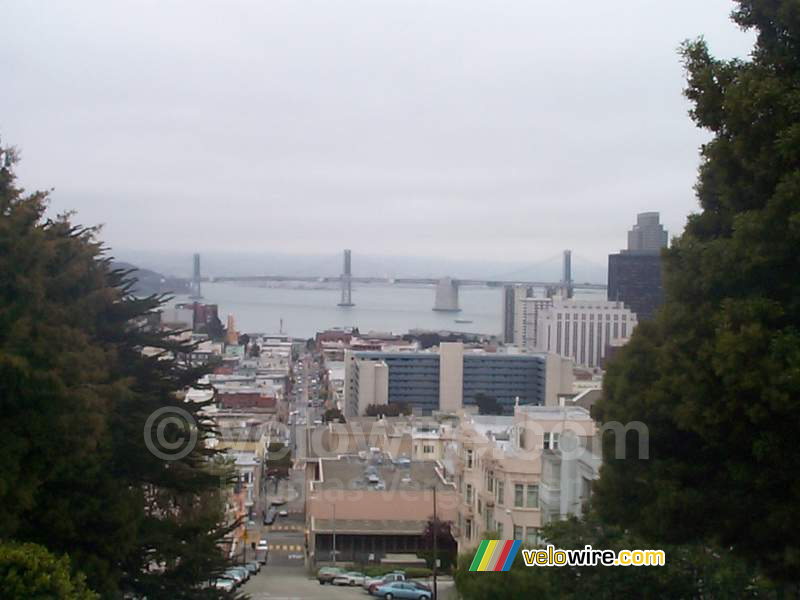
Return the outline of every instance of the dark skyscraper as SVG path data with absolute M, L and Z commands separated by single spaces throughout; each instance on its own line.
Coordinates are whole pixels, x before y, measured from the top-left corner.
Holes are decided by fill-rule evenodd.
M 663 301 L 663 293 L 661 271 L 661 249 L 667 247 L 667 233 L 659 222 L 659 214 L 654 212 L 637 214 L 637 223 L 628 234 L 628 248 L 617 254 L 609 255 L 608 272 L 608 299 L 622 302 L 635 313 L 640 321 L 652 318 Z

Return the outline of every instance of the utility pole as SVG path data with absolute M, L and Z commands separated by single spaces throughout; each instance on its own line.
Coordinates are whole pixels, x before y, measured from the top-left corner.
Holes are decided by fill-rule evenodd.
M 437 591 L 437 573 L 438 551 L 437 541 L 439 529 L 437 518 L 437 493 L 436 484 L 434 484 L 433 491 L 433 568 L 433 600 L 437 600 L 438 596 Z
M 336 566 L 336 512 L 335 503 L 332 503 L 333 509 L 333 538 L 332 542 L 333 550 L 333 565 Z

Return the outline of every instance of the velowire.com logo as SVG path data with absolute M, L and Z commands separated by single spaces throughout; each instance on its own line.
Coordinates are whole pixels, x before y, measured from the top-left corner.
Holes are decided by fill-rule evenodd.
M 472 562 L 469 571 L 509 571 L 510 568 L 519 550 L 521 542 L 512 540 L 483 540 L 480 545 Z

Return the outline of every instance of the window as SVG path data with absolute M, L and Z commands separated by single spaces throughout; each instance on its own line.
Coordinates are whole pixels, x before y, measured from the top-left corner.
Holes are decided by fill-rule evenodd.
M 468 469 L 472 469 L 473 467 L 473 450 L 471 449 L 467 449 L 466 452 L 466 468 Z
M 493 493 L 494 484 L 494 480 L 490 473 L 487 476 L 487 490 L 489 493 Z
M 544 432 L 543 448 L 546 450 L 550 449 L 553 450 L 557 449 L 560 434 L 556 432 Z
M 523 531 L 521 526 L 514 525 L 513 530 L 513 539 L 516 540 L 522 540 Z
M 525 542 L 526 540 L 526 545 L 531 546 L 536 546 L 538 542 L 538 529 L 535 527 L 526 527 L 526 535 Z
M 539 508 L 539 488 L 538 484 L 529 484 L 527 487 L 527 508 Z
M 524 484 L 515 484 L 514 503 L 514 507 L 523 507 L 524 488 Z
M 470 519 L 466 519 L 465 532 L 465 536 L 468 540 L 472 538 L 472 520 Z
M 430 445 L 423 445 L 423 453 L 428 454 L 432 454 L 434 451 L 434 446 Z
M 497 499 L 497 505 L 504 505 L 504 481 L 498 480 L 496 485 Z
M 477 510 L 478 514 L 482 514 L 482 502 L 479 498 L 477 501 Z
M 498 539 L 502 540 L 503 538 L 504 540 L 503 531 L 503 523 L 501 522 L 496 522 L 495 530 L 497 531 L 498 535 Z
M 466 503 L 470 505 L 472 505 L 473 499 L 473 486 L 470 484 L 466 484 Z

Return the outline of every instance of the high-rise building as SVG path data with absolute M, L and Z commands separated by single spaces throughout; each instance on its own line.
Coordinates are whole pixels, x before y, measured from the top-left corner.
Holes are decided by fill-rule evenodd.
M 533 297 L 534 292 L 532 287 L 523 285 L 507 285 L 504 287 L 503 302 L 503 341 L 507 344 L 521 344 L 524 317 L 521 311 L 521 299 Z
M 637 222 L 628 233 L 628 252 L 645 252 L 660 253 L 660 249 L 667 247 L 668 236 L 667 232 L 659 222 L 659 212 L 647 212 L 637 214 Z
M 661 274 L 661 250 L 667 246 L 668 233 L 659 222 L 659 213 L 655 212 L 638 213 L 636 223 L 628 234 L 628 247 L 617 254 L 609 254 L 608 281 L 608 301 L 621 301 L 636 314 L 639 320 L 652 318 L 663 301 L 663 294 Z
M 637 316 L 620 302 L 589 300 L 571 300 L 555 299 L 552 305 L 538 313 L 538 346 L 535 350 L 551 352 L 573 360 L 575 364 L 590 367 L 602 367 L 609 345 L 623 341 L 630 336 L 637 323 Z
M 465 406 L 474 405 L 476 396 L 482 394 L 495 398 L 507 414 L 511 414 L 515 404 L 556 405 L 558 394 L 572 392 L 572 363 L 553 354 L 505 354 L 466 350 L 461 342 L 442 343 L 438 351 L 403 352 L 345 351 L 345 409 L 348 416 L 361 415 L 370 404 L 407 404 L 417 413 L 425 415 L 437 410 L 454 412 Z

